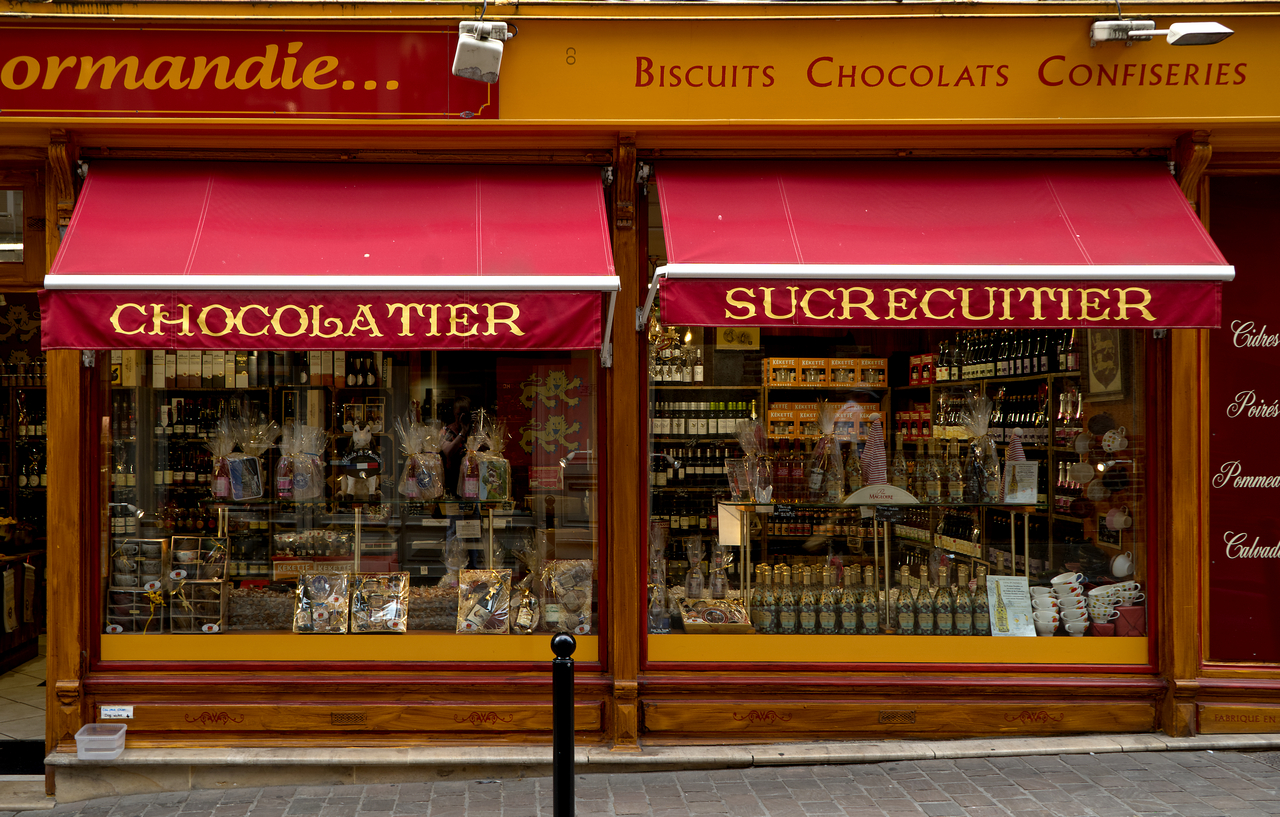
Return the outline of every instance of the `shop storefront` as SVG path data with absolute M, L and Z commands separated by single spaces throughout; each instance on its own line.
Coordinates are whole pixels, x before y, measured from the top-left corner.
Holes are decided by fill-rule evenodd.
M 1247 373 L 1266 364 L 1269 236 L 1279 134 L 1273 16 L 1213 10 L 1237 35 L 1217 45 L 1172 51 L 1162 42 L 1090 44 L 1089 24 L 1111 8 L 1041 6 L 1027 19 L 996 3 L 948 20 L 929 7 L 787 6 L 568 5 L 521 4 L 496 86 L 449 77 L 458 17 L 372 23 L 329 20 L 220 22 L 224 9 L 188 8 L 192 23 L 12 22 L 24 45 L 0 70 L 14 100 L 0 126 L 45 151 L 48 274 L 39 281 L 49 372 L 50 752 L 68 792 L 97 786 L 71 756 L 82 724 L 124 722 L 134 763 L 198 769 L 194 746 L 274 747 L 273 765 L 290 766 L 306 746 L 548 743 L 550 633 L 577 632 L 579 740 L 625 752 L 667 742 L 1251 729 L 1279 706 L 1265 493 L 1269 395 Z

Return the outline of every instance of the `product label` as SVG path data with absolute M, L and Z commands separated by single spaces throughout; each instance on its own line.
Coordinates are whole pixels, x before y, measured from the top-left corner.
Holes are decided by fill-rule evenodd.
M 800 614 L 800 622 L 801 628 L 807 631 L 811 631 L 815 629 L 816 625 L 816 614 L 812 611 L 802 611 Z
M 878 612 L 863 612 L 862 619 L 864 632 L 871 634 L 877 633 L 879 629 L 878 618 Z
M 833 612 L 825 611 L 819 614 L 819 620 L 821 628 L 825 632 L 834 632 L 836 625 L 836 614 Z
M 797 617 L 795 612 L 790 610 L 784 610 L 779 613 L 779 619 L 781 627 L 784 631 L 793 631 L 796 626 Z
M 980 634 L 987 634 L 990 630 L 990 623 L 989 614 L 985 613 L 975 613 L 973 616 L 973 629 Z

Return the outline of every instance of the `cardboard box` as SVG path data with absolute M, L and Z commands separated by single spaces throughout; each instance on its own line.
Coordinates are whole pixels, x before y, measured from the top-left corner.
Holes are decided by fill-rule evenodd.
M 911 355 L 909 360 L 910 364 L 909 377 L 909 386 L 915 386 L 921 385 L 922 381 L 921 368 L 921 355 Z
M 865 385 L 877 386 L 882 388 L 888 386 L 887 375 L 887 358 L 865 358 L 858 359 L 859 377 L 858 383 Z
M 767 419 L 766 431 L 770 437 L 790 437 L 796 434 L 795 415 L 791 403 L 773 403 L 769 408 L 766 415 Z
M 795 420 L 795 436 L 820 436 L 819 420 L 820 416 L 818 403 L 797 403 L 794 410 Z
M 826 386 L 829 381 L 828 358 L 800 358 L 798 362 L 800 384 L 808 386 Z
M 937 361 L 937 353 L 920 354 L 920 385 L 927 385 L 935 382 Z
M 846 384 L 852 384 L 858 382 L 858 360 L 851 358 L 830 358 L 828 362 L 828 382 L 833 385 Z
M 793 385 L 799 383 L 798 358 L 771 358 L 766 360 L 767 376 L 768 382 L 772 385 Z

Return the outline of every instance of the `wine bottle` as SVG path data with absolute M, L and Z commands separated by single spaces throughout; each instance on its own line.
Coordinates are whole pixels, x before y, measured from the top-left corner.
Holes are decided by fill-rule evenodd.
M 906 583 L 902 583 L 896 590 L 896 597 L 893 601 L 897 616 L 898 635 L 913 635 L 915 631 L 915 607 L 910 588 Z
M 972 626 L 974 635 L 991 635 L 989 604 L 985 587 L 980 579 L 973 594 L 972 611 Z
M 935 631 L 934 601 L 931 589 L 927 585 L 923 585 L 917 590 L 915 602 L 916 630 L 918 635 L 933 635 Z
M 784 634 L 793 634 L 797 632 L 799 622 L 798 617 L 797 602 L 791 582 L 791 575 L 790 568 L 786 565 L 780 565 L 775 568 L 775 575 L 780 585 L 777 597 L 778 623 L 778 631 Z

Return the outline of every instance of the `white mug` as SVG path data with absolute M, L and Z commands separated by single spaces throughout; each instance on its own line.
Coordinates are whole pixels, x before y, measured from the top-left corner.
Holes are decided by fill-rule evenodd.
M 1033 620 L 1037 622 L 1057 624 L 1059 620 L 1059 616 L 1057 612 L 1050 610 L 1041 610 L 1033 612 Z
M 1073 583 L 1067 584 L 1054 584 L 1054 594 L 1060 600 L 1069 597 L 1083 597 L 1083 589 L 1081 585 Z
M 1059 611 L 1073 610 L 1083 610 L 1087 608 L 1087 603 L 1081 596 L 1074 599 L 1067 599 L 1059 600 Z
M 1088 453 L 1093 436 L 1083 431 L 1077 434 L 1072 442 L 1076 453 L 1083 455 Z
M 1080 584 L 1085 580 L 1085 576 L 1077 572 L 1068 572 L 1057 575 L 1051 579 L 1051 583 L 1056 584 L 1062 584 L 1071 583 Z
M 1119 617 L 1120 613 L 1112 607 L 1103 607 L 1095 608 L 1091 607 L 1089 611 L 1090 617 L 1094 623 L 1105 623 L 1114 620 Z
M 1135 581 L 1127 581 L 1114 584 L 1111 587 L 1118 593 L 1129 591 L 1136 591 L 1141 589 L 1141 585 Z
M 1129 592 L 1123 593 L 1120 596 L 1120 605 L 1127 606 L 1131 606 L 1143 601 L 1145 598 L 1145 594 L 1137 591 L 1133 591 Z
M 1129 514 L 1127 505 L 1119 508 L 1113 508 L 1108 511 L 1105 518 L 1108 529 L 1115 531 L 1125 530 L 1132 526 L 1132 519 Z
M 1035 610 L 1054 610 L 1058 609 L 1058 601 L 1050 597 L 1037 597 L 1032 600 L 1032 605 Z
M 1071 637 L 1082 637 L 1089 626 L 1089 622 L 1086 620 L 1082 621 L 1069 621 L 1065 624 L 1065 628 Z
M 1095 479 L 1088 484 L 1085 491 L 1087 497 L 1095 502 L 1099 502 L 1105 499 L 1109 496 L 1110 492 L 1101 479 Z
M 1061 611 L 1060 615 L 1062 620 L 1067 622 L 1084 620 L 1087 616 L 1087 614 L 1084 609 L 1069 609 Z
M 1051 588 L 1040 586 L 1030 587 L 1030 595 L 1034 598 L 1038 596 L 1046 596 L 1051 594 L 1052 592 Z

